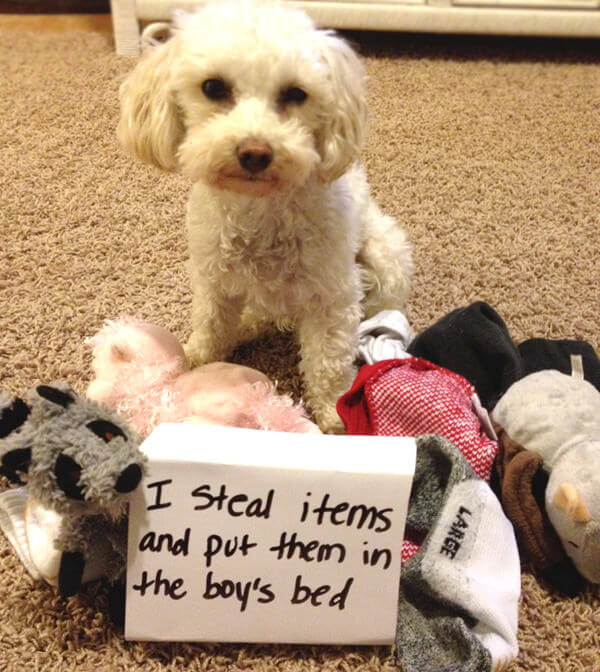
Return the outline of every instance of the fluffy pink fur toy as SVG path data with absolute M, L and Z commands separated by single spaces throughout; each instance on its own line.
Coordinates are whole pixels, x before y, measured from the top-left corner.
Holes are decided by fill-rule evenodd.
M 94 349 L 92 367 L 95 377 L 87 389 L 88 398 L 112 407 L 126 418 L 139 433 L 147 436 L 161 422 L 189 422 L 301 433 L 320 433 L 318 427 L 307 418 L 301 405 L 295 404 L 289 396 L 278 394 L 270 380 L 261 372 L 244 366 L 223 362 L 215 362 L 190 370 L 181 345 L 171 333 L 161 327 L 130 318 L 107 322 L 95 336 L 85 341 Z

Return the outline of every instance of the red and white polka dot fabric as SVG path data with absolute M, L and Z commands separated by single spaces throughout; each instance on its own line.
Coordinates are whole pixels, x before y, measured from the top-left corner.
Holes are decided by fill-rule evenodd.
M 376 364 L 362 367 L 350 391 L 338 399 L 337 410 L 346 426 L 347 434 L 398 436 L 418 436 L 422 434 L 437 434 L 450 440 L 462 453 L 475 473 L 484 480 L 489 482 L 492 465 L 498 449 L 486 412 L 481 406 L 473 386 L 465 378 L 420 358 L 410 358 L 383 361 Z M 419 549 L 419 540 L 406 538 L 403 546 L 402 561 L 412 556 Z

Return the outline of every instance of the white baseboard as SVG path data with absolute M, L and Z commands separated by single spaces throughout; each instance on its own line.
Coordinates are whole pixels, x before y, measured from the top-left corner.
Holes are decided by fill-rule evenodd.
M 592 38 L 600 37 L 600 0 L 452 0 L 430 0 L 429 4 L 415 0 L 329 0 L 306 0 L 293 3 L 304 8 L 320 26 L 341 29 L 377 30 L 415 32 Z M 131 48 L 132 42 L 139 41 L 139 27 L 132 34 L 132 22 L 153 21 L 169 19 L 174 9 L 190 9 L 204 3 L 195 0 L 111 0 L 118 54 L 137 55 L 139 48 Z

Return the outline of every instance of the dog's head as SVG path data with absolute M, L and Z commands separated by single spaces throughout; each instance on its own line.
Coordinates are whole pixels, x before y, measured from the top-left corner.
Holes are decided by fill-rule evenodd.
M 141 159 L 170 171 L 180 167 L 186 175 L 220 189 L 252 196 L 263 196 L 303 184 L 312 174 L 325 183 L 338 178 L 358 157 L 365 126 L 364 73 L 359 59 L 346 42 L 329 31 L 317 30 L 306 14 L 274 0 L 217 0 L 191 14 L 179 13 L 174 16 L 173 36 L 165 42 L 150 47 L 121 87 L 121 117 L 118 134 L 124 146 Z

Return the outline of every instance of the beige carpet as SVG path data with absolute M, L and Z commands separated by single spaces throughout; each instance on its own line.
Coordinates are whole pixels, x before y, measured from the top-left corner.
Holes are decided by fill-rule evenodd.
M 489 301 L 504 318 L 517 342 L 533 336 L 581 338 L 600 345 L 600 134 L 600 60 L 597 43 L 514 41 L 479 38 L 370 35 L 357 37 L 371 78 L 372 125 L 364 156 L 379 203 L 403 223 L 415 244 L 417 270 L 409 317 L 418 331 L 452 309 L 478 299 Z M 37 382 L 65 378 L 81 391 L 89 378 L 89 357 L 82 343 L 105 319 L 131 314 L 163 324 L 182 338 L 187 334 L 190 303 L 185 268 L 186 252 L 182 230 L 187 185 L 183 179 L 136 164 L 123 155 L 114 138 L 119 81 L 131 63 L 114 55 L 108 37 L 91 34 L 38 35 L 0 30 L 0 386 L 19 393 Z M 329 672 L 382 671 L 396 669 L 387 649 L 127 643 L 107 624 L 102 593 L 62 602 L 50 589 L 32 583 L 2 536 L 0 540 L 0 670 L 155 671 L 177 670 Z M 600 602 L 598 588 L 575 600 L 560 599 L 525 572 L 520 617 L 520 656 L 508 671 L 600 671 Z M 260 342 L 238 354 L 238 360 L 254 364 L 280 380 L 284 389 L 299 393 L 293 346 L 285 339 Z

